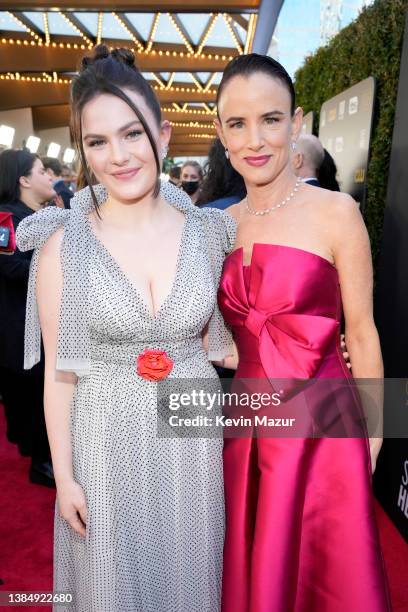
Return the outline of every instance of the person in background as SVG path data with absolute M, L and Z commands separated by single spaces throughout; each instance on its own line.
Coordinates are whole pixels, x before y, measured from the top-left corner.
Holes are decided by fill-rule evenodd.
M 323 188 L 333 191 L 340 191 L 340 187 L 336 177 L 337 173 L 337 168 L 334 160 L 330 153 L 324 148 L 324 157 L 323 161 L 318 170 L 317 176 L 319 184 Z
M 311 134 L 303 134 L 299 136 L 297 144 L 292 156 L 292 163 L 295 175 L 303 180 L 303 182 L 317 187 L 321 186 L 317 178 L 319 168 L 323 162 L 324 158 L 324 149 L 319 139 L 315 136 Z
M 72 192 L 74 192 L 73 177 L 73 173 L 74 175 L 72 168 L 67 164 L 63 164 L 61 167 L 61 177 L 64 182 L 66 187 Z
M 56 193 L 62 200 L 65 209 L 70 209 L 70 201 L 73 196 L 73 192 L 67 187 L 65 180 L 62 175 L 62 166 L 58 159 L 49 157 L 44 157 L 42 161 L 43 161 L 44 167 L 51 178 L 53 182 L 54 189 Z
M 7 437 L 10 442 L 17 444 L 21 455 L 31 457 L 29 476 L 31 482 L 51 487 L 55 486 L 43 411 L 43 389 L 44 365 L 43 360 L 31 370 L 23 370 L 24 333 L 26 312 L 26 301 L 29 273 L 32 251 L 21 252 L 17 248 L 13 255 L 0 255 L 0 392 L 4 402 L 7 425 Z M 26 150 L 6 150 L 0 154 L 0 212 L 11 212 L 15 231 L 21 221 L 42 208 L 44 204 L 55 196 L 51 177 L 45 170 L 42 162 L 38 156 Z
M 200 188 L 204 177 L 203 174 L 203 170 L 201 166 L 198 162 L 191 160 L 187 160 L 181 168 L 181 187 L 190 197 L 193 203 L 196 205 L 200 197 Z
M 204 207 L 210 207 L 224 210 L 229 206 L 238 202 L 244 198 L 246 194 L 245 184 L 241 175 L 234 169 L 226 156 L 224 148 L 220 140 L 217 137 L 213 142 L 209 151 L 208 158 L 205 168 L 205 177 L 202 184 L 198 203 Z
M 242 177 L 232 166 L 220 140 L 216 137 L 211 146 L 208 155 L 208 159 L 204 169 L 205 175 L 200 192 L 200 197 L 197 203 L 201 208 L 216 208 L 224 210 L 233 204 L 237 203 L 245 197 L 246 193 L 245 184 Z M 229 368 L 225 368 L 216 364 L 215 367 L 223 385 L 224 391 L 228 391 L 228 385 L 225 380 L 233 378 L 236 370 Z
M 181 174 L 181 167 L 176 165 L 175 165 L 170 168 L 169 173 L 169 182 L 176 186 L 176 187 L 180 187 L 181 186 L 181 182 L 180 178 Z
M 71 170 L 71 189 L 75 194 L 78 189 L 77 186 L 78 174 L 76 170 L 72 169 Z

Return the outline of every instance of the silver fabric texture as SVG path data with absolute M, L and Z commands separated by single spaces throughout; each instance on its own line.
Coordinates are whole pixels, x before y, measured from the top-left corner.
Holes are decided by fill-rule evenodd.
M 35 292 L 39 251 L 50 235 L 63 225 L 65 231 L 61 249 L 61 262 L 64 279 L 56 369 L 75 372 L 79 376 L 90 372 L 90 357 L 89 314 L 87 307 L 87 300 L 91 271 L 91 263 L 95 257 L 95 240 L 89 240 L 89 223 L 88 216 L 93 207 L 89 187 L 77 192 L 71 202 L 71 210 L 63 210 L 56 207 L 48 207 L 28 217 L 19 224 L 16 235 L 18 247 L 21 251 L 34 249 L 28 289 L 26 319 L 24 368 L 29 369 L 40 360 L 41 340 Z M 189 231 L 200 234 L 199 248 L 207 250 L 211 265 L 211 273 L 215 286 L 218 286 L 225 254 L 229 253 L 235 241 L 236 223 L 230 215 L 217 209 L 206 208 L 200 209 L 193 205 L 190 199 L 184 192 L 167 182 L 161 182 L 161 194 L 168 202 L 186 214 L 190 221 Z M 219 360 L 232 353 L 232 337 L 215 302 L 213 312 L 209 322 L 209 359 L 214 361 Z M 107 194 L 102 185 L 95 185 L 94 190 L 101 205 L 106 200 Z
M 40 355 L 40 334 L 35 294 L 39 250 L 50 235 L 60 227 L 64 228 L 61 257 L 64 280 L 58 345 L 57 368 L 76 372 L 78 378 L 71 407 L 71 435 L 74 477 L 84 490 L 88 508 L 86 539 L 75 533 L 60 516 L 57 502 L 55 513 L 54 554 L 54 590 L 73 593 L 75 604 L 63 608 L 69 612 L 218 612 L 220 600 L 224 515 L 222 467 L 222 439 L 164 439 L 157 436 L 156 383 L 145 380 L 136 374 L 136 358 L 146 348 L 164 349 L 174 361 L 174 367 L 169 376 L 177 378 L 217 378 L 210 360 L 231 354 L 231 336 L 216 305 L 216 294 L 224 257 L 232 248 L 235 235 L 235 221 L 220 210 L 195 208 L 185 194 L 169 184 L 163 184 L 163 196 L 186 215 L 173 288 L 153 319 L 145 303 L 116 261 L 92 231 L 88 216 L 92 206 L 89 189 L 80 191 L 71 202 L 71 210 L 48 208 L 29 217 L 19 225 L 17 239 L 20 250 L 35 249 L 31 267 L 27 311 L 25 368 L 33 367 Z M 209 322 L 210 356 L 203 351 L 201 333 Z M 96 190 L 101 203 L 107 196 L 100 185 Z

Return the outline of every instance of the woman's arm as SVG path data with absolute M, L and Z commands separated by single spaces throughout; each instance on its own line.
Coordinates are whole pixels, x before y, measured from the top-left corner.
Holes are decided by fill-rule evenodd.
M 333 254 L 339 276 L 345 322 L 345 340 L 352 365 L 354 379 L 375 379 L 372 384 L 365 386 L 364 390 L 368 400 L 365 407 L 371 403 L 370 419 L 382 434 L 383 380 L 383 366 L 379 338 L 373 316 L 373 276 L 370 243 L 367 231 L 357 204 L 351 197 L 341 194 L 336 198 L 333 221 L 334 243 Z M 374 471 L 378 454 L 382 444 L 382 437 L 370 438 L 372 462 Z
M 42 247 L 39 258 L 37 278 L 37 301 L 45 354 L 44 407 L 47 431 L 51 452 L 61 516 L 68 521 L 72 528 L 80 534 L 85 535 L 86 510 L 85 499 L 82 490 L 73 478 L 70 423 L 70 407 L 77 379 L 74 373 L 56 371 L 56 357 L 59 321 L 59 316 L 63 282 L 60 258 L 60 253 L 63 231 L 62 229 L 54 233 Z

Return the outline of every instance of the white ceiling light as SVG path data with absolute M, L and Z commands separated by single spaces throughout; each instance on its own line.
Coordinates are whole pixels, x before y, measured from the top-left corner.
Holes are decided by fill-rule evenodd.
M 63 162 L 68 164 L 73 162 L 75 157 L 75 150 L 71 148 L 66 148 L 63 157 Z
M 30 150 L 31 153 L 37 153 L 41 139 L 39 137 L 33 136 L 29 136 L 26 143 L 26 147 Z
M 51 142 L 48 147 L 47 154 L 48 158 L 49 157 L 57 158 L 59 155 L 61 148 L 62 147 L 58 144 L 53 142 Z
M 15 131 L 16 130 L 12 127 L 4 125 L 0 125 L 0 145 L 6 147 L 11 147 L 13 142 Z

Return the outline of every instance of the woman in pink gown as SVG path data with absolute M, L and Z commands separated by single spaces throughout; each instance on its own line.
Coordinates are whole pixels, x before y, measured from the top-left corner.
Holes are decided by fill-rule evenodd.
M 302 125 L 302 110 L 295 107 L 293 84 L 282 66 L 270 58 L 253 54 L 236 58 L 228 65 L 219 88 L 217 130 L 232 164 L 245 180 L 248 198 L 228 209 L 238 224 L 236 248 L 225 261 L 219 293 L 219 305 L 233 332 L 239 356 L 236 380 L 251 379 L 268 379 L 294 379 L 325 378 L 353 382 L 340 350 L 340 321 L 344 311 L 346 340 L 355 378 L 383 378 L 379 340 L 372 317 L 372 274 L 369 241 L 358 207 L 351 197 L 299 183 L 293 173 L 290 159 Z M 361 436 L 343 437 L 240 437 L 225 439 L 224 464 L 227 526 L 224 555 L 222 612 L 383 612 L 391 609 L 374 511 L 371 476 L 382 441 Z M 359 408 L 351 402 L 350 412 Z

